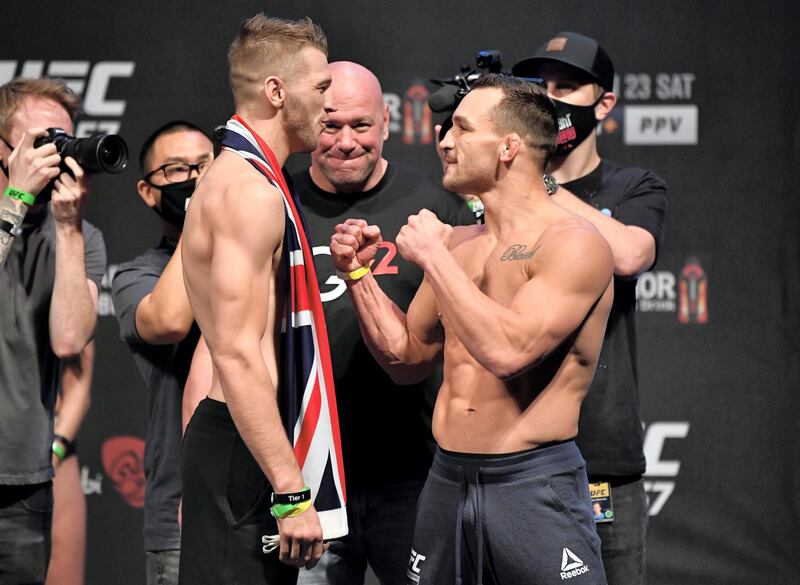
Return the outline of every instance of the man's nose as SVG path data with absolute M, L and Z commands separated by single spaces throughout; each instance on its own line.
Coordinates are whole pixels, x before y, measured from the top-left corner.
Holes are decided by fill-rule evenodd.
M 334 106 L 331 98 L 331 94 L 330 90 L 326 90 L 323 96 L 323 108 L 326 114 L 330 114 L 338 110 Z
M 349 126 L 344 126 L 338 131 L 337 142 L 337 146 L 341 151 L 348 152 L 354 150 L 356 146 L 355 133 Z
M 454 146 L 452 135 L 452 129 L 451 127 L 441 139 L 438 146 L 441 150 L 446 151 L 451 150 Z

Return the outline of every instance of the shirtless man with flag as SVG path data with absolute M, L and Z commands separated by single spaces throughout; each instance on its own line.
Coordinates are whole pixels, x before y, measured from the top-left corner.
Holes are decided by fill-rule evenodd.
M 318 145 L 330 82 L 325 34 L 309 20 L 286 21 L 258 15 L 244 22 L 229 51 L 230 80 L 237 114 L 228 122 L 222 143 L 224 149 L 198 184 L 184 226 L 182 259 L 187 293 L 213 362 L 213 381 L 208 397 L 200 403 L 185 433 L 183 469 L 183 516 L 180 582 L 195 585 L 205 583 L 295 583 L 297 567 L 313 567 L 324 552 L 323 539 L 346 535 L 345 490 L 334 392 L 326 332 L 309 243 L 299 206 L 280 169 L 291 153 L 311 151 Z M 279 555 L 269 554 L 273 544 L 280 547 Z M 272 540 L 262 535 L 280 534 Z

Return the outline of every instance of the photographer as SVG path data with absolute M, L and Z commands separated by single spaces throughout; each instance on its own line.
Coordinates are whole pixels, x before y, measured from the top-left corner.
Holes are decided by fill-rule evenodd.
M 54 144 L 33 145 L 36 136 L 46 135 L 46 128 L 59 127 L 71 134 L 74 118 L 80 111 L 80 99 L 62 81 L 17 79 L 0 88 L 0 188 L 3 192 L 0 211 L 5 263 L 0 270 L 0 289 L 5 293 L 0 308 L 0 573 L 11 582 L 43 583 L 49 557 L 52 510 L 52 465 L 53 421 L 57 390 L 60 358 L 78 355 L 94 335 L 99 285 L 107 265 L 102 233 L 82 219 L 89 187 L 83 170 L 71 156 L 62 160 Z
M 603 484 L 611 493 L 601 507 L 607 511 L 596 525 L 602 544 L 603 561 L 609 585 L 644 583 L 645 536 L 647 508 L 642 475 L 645 470 L 642 426 L 639 413 L 638 376 L 636 359 L 635 292 L 637 275 L 652 268 L 662 245 L 667 204 L 666 185 L 657 175 L 645 169 L 622 167 L 602 159 L 597 150 L 597 124 L 609 115 L 618 100 L 613 91 L 614 67 L 607 53 L 595 40 L 576 33 L 564 32 L 556 35 L 538 49 L 535 55 L 516 64 L 511 71 L 517 76 L 542 78 L 559 114 L 559 142 L 556 153 L 547 170 L 561 185 L 552 197 L 553 201 L 591 222 L 610 244 L 614 257 L 614 300 L 596 373 L 580 414 L 578 445 L 586 461 L 590 482 Z
M 181 493 L 181 408 L 183 392 L 192 355 L 200 335 L 194 322 L 183 280 L 179 238 L 183 227 L 186 206 L 198 179 L 213 160 L 213 145 L 204 132 L 190 122 L 172 121 L 158 128 L 144 141 L 139 158 L 143 176 L 136 186 L 141 199 L 161 217 L 162 237 L 158 245 L 119 267 L 112 284 L 113 301 L 123 340 L 127 342 L 149 391 L 148 425 L 145 446 L 145 472 L 146 478 L 144 536 L 147 584 L 177 584 L 181 535 L 178 523 L 178 510 Z

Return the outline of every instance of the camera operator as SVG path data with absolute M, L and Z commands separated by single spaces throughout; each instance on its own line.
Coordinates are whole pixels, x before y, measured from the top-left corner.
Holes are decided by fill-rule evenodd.
M 580 414 L 578 445 L 586 461 L 590 482 L 607 484 L 611 497 L 600 506 L 608 510 L 597 524 L 608 583 L 612 585 L 629 585 L 644 582 L 644 557 L 647 508 L 642 475 L 645 470 L 642 427 L 639 412 L 635 319 L 635 288 L 638 275 L 653 267 L 662 244 L 667 203 L 666 185 L 657 175 L 645 169 L 622 167 L 602 159 L 597 150 L 597 124 L 609 115 L 618 100 L 613 91 L 614 67 L 606 51 L 593 39 L 571 32 L 556 35 L 538 49 L 535 55 L 516 64 L 511 71 L 517 76 L 542 78 L 558 110 L 560 136 L 556 154 L 547 170 L 561 185 L 552 197 L 555 202 L 588 220 L 600 231 L 612 248 L 615 264 L 615 294 L 596 373 Z
M 10 582 L 41 583 L 45 580 L 51 541 L 54 414 L 59 376 L 59 358 L 78 355 L 94 335 L 99 285 L 107 265 L 102 233 L 82 219 L 89 187 L 83 169 L 71 156 L 62 160 L 54 143 L 34 147 L 34 139 L 54 126 L 72 133 L 74 117 L 80 112 L 80 99 L 60 81 L 18 79 L 0 87 L 0 189 L 4 192 L 0 205 L 0 226 L 5 262 L 0 271 L 0 289 L 5 295 L 0 307 L 0 574 Z
M 149 391 L 148 427 L 145 445 L 145 472 L 146 478 L 144 539 L 147 584 L 177 584 L 181 536 L 178 521 L 178 509 L 181 496 L 181 409 L 183 390 L 199 334 L 184 286 L 179 239 L 183 227 L 186 206 L 198 179 L 213 160 L 213 146 L 206 134 L 195 125 L 184 121 L 172 121 L 155 130 L 144 142 L 140 155 L 140 166 L 144 176 L 137 183 L 138 194 L 161 218 L 163 234 L 158 245 L 119 267 L 112 284 L 113 301 L 123 340 L 127 342 Z

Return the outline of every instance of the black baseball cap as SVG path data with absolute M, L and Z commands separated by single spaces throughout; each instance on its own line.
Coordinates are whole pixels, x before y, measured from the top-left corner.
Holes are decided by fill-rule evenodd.
M 607 91 L 613 91 L 614 73 L 614 66 L 607 52 L 592 38 L 573 32 L 560 32 L 550 39 L 538 49 L 534 55 L 519 62 L 512 67 L 512 75 L 522 77 L 536 77 L 539 68 L 543 63 L 550 62 L 564 63 L 586 73 Z

